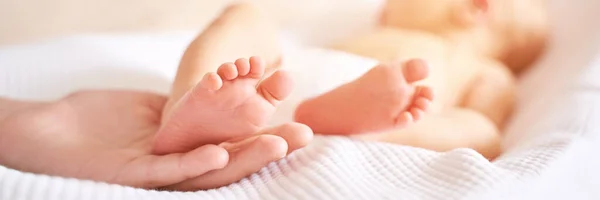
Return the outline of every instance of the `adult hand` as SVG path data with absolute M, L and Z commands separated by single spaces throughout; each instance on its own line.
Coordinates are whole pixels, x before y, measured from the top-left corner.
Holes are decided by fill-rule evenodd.
M 264 130 L 256 134 L 264 134 L 220 145 L 205 145 L 184 153 L 177 153 L 158 156 L 150 154 L 152 140 L 160 125 L 160 120 L 166 97 L 155 94 L 131 91 L 85 91 L 72 94 L 65 98 L 54 102 L 25 102 L 0 99 L 0 164 L 22 171 L 93 180 L 144 188 L 167 187 L 173 189 L 194 190 L 212 188 L 232 183 L 260 169 L 270 162 L 281 158 L 291 151 L 305 145 L 313 134 L 298 135 L 296 131 L 287 131 L 293 129 L 301 129 L 306 127 L 296 124 L 288 124 Z

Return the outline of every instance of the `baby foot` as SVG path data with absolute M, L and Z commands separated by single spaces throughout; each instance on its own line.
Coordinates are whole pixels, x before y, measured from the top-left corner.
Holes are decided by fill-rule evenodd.
M 304 101 L 296 109 L 295 118 L 297 122 L 305 124 L 312 128 L 315 133 L 324 134 L 355 134 L 376 131 L 405 126 L 420 119 L 429 106 L 433 98 L 432 89 L 426 86 L 415 86 L 414 82 L 424 79 L 428 76 L 428 67 L 424 61 L 416 59 L 401 64 L 387 65 L 380 65 L 373 68 L 358 79 L 343 85 L 318 97 Z
M 155 138 L 153 151 L 157 154 L 187 151 L 203 144 L 217 144 L 236 137 L 247 136 L 256 133 L 267 124 L 278 103 L 290 94 L 293 84 L 289 75 L 282 71 L 277 71 L 267 78 L 259 83 L 265 72 L 265 64 L 257 57 L 252 57 L 248 60 L 243 58 L 237 60 L 233 63 L 225 63 L 218 68 L 217 73 L 207 73 L 199 83 L 175 104 L 172 111 Z

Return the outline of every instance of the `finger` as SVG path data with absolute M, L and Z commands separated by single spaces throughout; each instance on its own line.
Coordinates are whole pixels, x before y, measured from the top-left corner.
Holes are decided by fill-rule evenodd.
M 166 187 L 166 189 L 170 189 L 188 191 L 202 189 L 210 189 L 230 184 L 258 171 L 270 162 L 278 160 L 285 156 L 288 148 L 284 139 L 280 137 L 272 135 L 261 135 L 253 139 L 248 143 L 246 145 L 234 150 L 230 155 L 230 162 L 225 168 L 213 171 L 190 180 Z
M 294 122 L 290 122 L 292 123 L 287 123 L 270 129 L 265 131 L 265 134 L 270 134 L 278 136 L 282 138 L 287 142 L 288 148 L 288 154 L 307 145 L 313 138 L 313 131 L 306 125 Z
M 287 142 L 288 146 L 288 153 L 303 147 L 307 145 L 313 138 L 313 131 L 306 125 L 294 122 L 290 122 L 279 126 L 272 127 L 265 129 L 261 130 L 257 135 L 269 134 L 278 136 L 282 138 Z M 221 144 L 220 146 L 228 149 L 236 149 L 247 144 L 253 140 L 249 140 L 247 136 L 246 138 L 231 140 L 227 142 Z M 252 137 L 255 138 L 256 136 Z
M 196 177 L 216 169 L 221 169 L 227 165 L 229 156 L 226 150 L 220 147 L 213 145 L 205 145 L 189 152 L 165 155 L 161 156 L 149 155 L 138 158 L 128 164 L 123 171 L 119 174 L 116 182 L 121 184 L 144 188 L 155 188 L 176 183 Z
M 224 148 L 229 152 L 235 152 L 243 147 L 245 147 L 249 145 L 250 143 L 255 142 L 253 141 L 261 135 L 256 135 L 252 136 L 247 136 L 244 138 L 237 139 L 230 141 L 224 142 L 218 145 L 223 148 Z

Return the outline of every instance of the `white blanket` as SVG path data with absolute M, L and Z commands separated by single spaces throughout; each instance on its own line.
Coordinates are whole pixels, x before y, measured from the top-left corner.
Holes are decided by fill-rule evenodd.
M 471 149 L 460 149 L 442 153 L 404 146 L 354 141 L 345 138 L 319 137 L 308 147 L 266 167 L 259 172 L 237 183 L 219 189 L 189 193 L 149 191 L 115 185 L 25 173 L 0 166 L 0 199 L 202 199 L 468 199 L 600 199 L 600 191 L 595 189 L 600 182 L 600 161 L 594 157 L 600 150 L 600 126 L 596 123 L 600 118 L 600 30 L 597 23 L 590 21 L 599 17 L 600 2 L 593 0 L 581 0 L 577 2 L 553 2 L 554 35 L 551 49 L 535 70 L 522 80 L 517 113 L 508 129 L 504 143 L 506 153 L 492 164 Z M 191 33 L 161 35 L 89 36 L 63 38 L 36 44 L 0 48 L 0 95 L 22 98 L 51 99 L 59 97 L 71 91 L 84 88 L 126 88 L 166 92 L 179 58 L 186 43 L 193 37 Z M 316 49 L 297 48 L 288 43 L 288 69 L 295 72 L 299 88 L 290 101 L 279 111 L 277 120 L 284 121 L 293 107 L 293 102 L 356 76 L 369 67 L 373 61 L 344 54 Z M 333 76 L 330 82 L 310 86 L 306 74 L 300 67 L 309 66 L 316 70 L 316 65 L 327 66 L 320 71 L 325 77 L 331 67 L 349 66 L 345 75 Z

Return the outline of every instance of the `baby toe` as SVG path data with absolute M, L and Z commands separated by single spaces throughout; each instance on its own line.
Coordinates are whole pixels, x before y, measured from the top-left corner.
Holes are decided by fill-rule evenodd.
M 217 73 L 222 79 L 227 80 L 231 80 L 235 79 L 238 75 L 238 73 L 236 65 L 232 63 L 228 62 L 223 64 L 218 68 Z
M 238 76 L 246 76 L 250 71 L 250 64 L 248 59 L 244 58 L 240 58 L 235 61 L 236 68 L 237 66 Z

